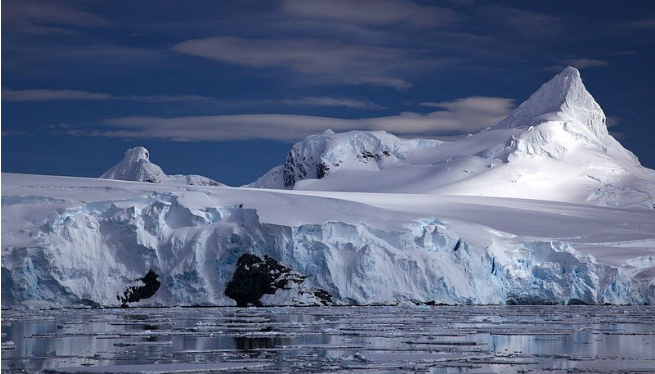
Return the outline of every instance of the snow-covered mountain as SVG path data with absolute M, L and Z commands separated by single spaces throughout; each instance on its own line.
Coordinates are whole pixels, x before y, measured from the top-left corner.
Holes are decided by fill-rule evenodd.
M 99 178 L 154 183 L 211 186 L 223 186 L 223 184 L 209 178 L 198 175 L 166 175 L 161 168 L 150 161 L 150 153 L 145 147 L 135 147 L 127 150 L 123 159 L 108 170 Z
M 654 172 L 640 166 L 636 158 L 607 133 L 604 114 L 583 86 L 578 71 L 569 67 L 542 87 L 506 119 L 484 131 L 453 142 L 401 139 L 384 132 L 322 133 L 295 144 L 284 163 L 255 182 L 250 189 L 175 182 L 150 161 L 144 148 L 129 150 L 124 161 L 98 179 L 11 174 L 2 174 L 2 307 L 26 305 L 296 305 L 430 303 L 531 304 L 651 304 L 655 302 L 655 245 Z M 112 178 L 155 183 L 134 183 Z
M 569 67 L 545 84 L 501 122 L 479 133 L 451 142 L 431 140 L 405 140 L 384 132 L 353 131 L 337 134 L 330 131 L 304 139 L 293 146 L 283 165 L 274 168 L 249 186 L 259 188 L 281 188 L 301 190 L 419 193 L 525 198 L 621 207 L 640 206 L 652 209 L 655 202 L 655 172 L 641 166 L 637 158 L 618 143 L 608 132 L 603 111 L 586 89 L 577 69 Z

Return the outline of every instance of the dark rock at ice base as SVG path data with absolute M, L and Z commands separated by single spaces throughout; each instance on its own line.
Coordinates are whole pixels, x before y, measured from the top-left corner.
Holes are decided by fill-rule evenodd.
M 294 271 L 268 256 L 261 258 L 252 254 L 244 254 L 239 258 L 235 272 L 225 291 L 226 296 L 236 301 L 238 307 L 245 307 L 250 305 L 263 306 L 260 300 L 265 294 L 272 295 L 279 290 L 288 290 L 297 289 L 297 294 L 301 297 L 307 295 L 316 299 L 323 305 L 333 304 L 331 295 L 324 290 L 299 286 L 305 281 L 306 276 Z
M 151 270 L 150 270 L 144 277 L 139 279 L 143 284 L 142 286 L 133 286 L 129 287 L 123 292 L 123 296 L 117 295 L 117 299 L 121 302 L 121 307 L 127 307 L 128 303 L 132 303 L 152 297 L 162 285 L 158 279 L 158 274 Z

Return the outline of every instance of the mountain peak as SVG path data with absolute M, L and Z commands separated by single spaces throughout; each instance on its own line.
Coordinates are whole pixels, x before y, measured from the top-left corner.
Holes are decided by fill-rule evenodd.
M 122 160 L 101 176 L 101 178 L 156 183 L 161 183 L 167 176 L 158 165 L 152 163 L 149 159 L 149 153 L 147 149 L 143 147 L 134 147 L 126 151 L 123 160 Z
M 606 118 L 600 106 L 583 84 L 579 70 L 569 66 L 543 85 L 505 119 L 496 125 L 497 128 L 518 127 L 525 127 L 535 125 L 548 120 L 562 120 L 568 122 L 578 122 L 600 139 L 607 135 Z
M 222 186 L 224 185 L 212 179 L 198 175 L 166 175 L 161 168 L 149 160 L 149 152 L 146 148 L 138 146 L 127 150 L 122 160 L 102 175 L 100 178 L 153 183 L 162 183 L 182 185 Z
M 133 148 L 129 149 L 125 152 L 124 161 L 129 162 L 137 162 L 142 160 L 149 161 L 149 151 L 145 148 L 141 146 L 138 146 Z

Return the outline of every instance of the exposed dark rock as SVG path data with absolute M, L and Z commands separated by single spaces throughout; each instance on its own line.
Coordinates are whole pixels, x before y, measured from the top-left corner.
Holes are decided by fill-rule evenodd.
M 329 170 L 329 166 L 327 163 L 323 162 L 317 166 L 317 178 L 320 179 L 324 177 Z
M 572 298 L 568 300 L 567 305 L 571 305 L 573 306 L 580 305 L 588 305 L 588 303 L 579 299 L 573 298 Z
M 284 289 L 289 282 L 302 283 L 306 277 L 298 273 L 294 273 L 288 268 L 280 264 L 273 258 L 266 256 L 262 259 L 256 255 L 248 254 L 244 254 L 239 259 L 237 263 L 237 268 L 231 280 L 228 284 L 225 291 L 225 295 L 235 300 L 238 306 L 244 307 L 250 304 L 258 306 L 261 305 L 259 299 L 265 294 L 273 294 L 279 289 Z
M 325 305 L 333 303 L 331 297 L 325 290 L 310 288 L 301 288 L 298 287 L 306 278 L 307 277 L 281 264 L 274 259 L 265 255 L 263 259 L 255 255 L 249 254 L 244 254 L 239 258 L 235 272 L 231 280 L 227 285 L 225 292 L 226 296 L 236 301 L 238 307 L 244 307 L 250 305 L 261 306 L 260 298 L 266 294 L 273 294 L 280 289 L 290 289 L 295 287 L 299 288 L 298 295 L 309 293 L 319 300 Z
M 384 151 L 380 154 L 376 154 L 371 152 L 364 149 L 361 152 L 357 157 L 361 160 L 365 162 L 369 160 L 373 160 L 378 161 L 382 160 L 384 157 L 388 157 L 390 156 L 390 152 L 388 151 Z
M 189 185 L 210 186 L 219 187 L 223 185 L 213 180 L 210 180 L 206 182 L 201 182 L 197 183 L 197 184 L 193 182 L 189 182 Z
M 288 153 L 287 157 L 283 166 L 283 176 L 284 186 L 287 188 L 292 188 L 297 181 L 307 178 L 308 175 L 307 170 L 304 164 L 306 161 L 304 157 L 302 161 L 299 161 L 300 156 L 295 148 Z
M 143 278 L 137 279 L 145 285 L 141 286 L 133 286 L 129 287 L 124 291 L 123 296 L 117 295 L 117 299 L 122 303 L 121 307 L 127 307 L 129 303 L 135 302 L 152 297 L 160 287 L 161 284 L 158 279 L 158 275 L 152 270 L 150 270 Z
M 458 251 L 462 243 L 461 239 L 459 239 L 456 244 L 453 250 L 454 251 Z
M 433 300 L 423 303 L 428 306 L 443 306 L 454 305 L 452 304 L 445 303 L 439 302 L 439 303 Z
M 507 305 L 557 305 L 557 303 L 553 301 L 549 300 L 542 299 L 534 297 L 510 297 L 506 302 Z
M 80 299 L 79 303 L 82 305 L 87 306 L 94 308 L 98 308 L 102 306 L 98 303 L 92 300 L 86 299 Z
M 322 289 L 314 288 L 311 288 L 307 289 L 302 289 L 299 291 L 299 295 L 302 295 L 308 293 L 320 301 L 322 305 L 332 305 L 333 301 L 331 295 L 326 291 Z

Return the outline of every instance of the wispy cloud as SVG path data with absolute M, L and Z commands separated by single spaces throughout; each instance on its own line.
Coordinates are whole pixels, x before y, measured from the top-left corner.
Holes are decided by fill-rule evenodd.
M 423 5 L 403 0 L 361 0 L 357 1 L 345 0 L 334 0 L 330 1 L 316 0 L 284 0 L 283 9 L 287 14 L 298 17 L 319 19 L 347 23 L 377 26 L 385 25 L 418 28 L 436 28 L 451 24 L 456 18 L 454 11 L 433 6 Z
M 491 22 L 501 29 L 504 29 L 522 37 L 528 36 L 531 37 L 549 37 L 561 33 L 564 29 L 564 25 L 561 19 L 556 17 L 536 12 L 523 10 L 509 7 L 493 6 L 481 7 L 477 8 L 478 16 Z
M 92 13 L 72 8 L 63 4 L 50 1 L 24 1 L 3 1 L 4 14 L 8 14 L 12 16 L 2 17 L 3 26 L 7 25 L 9 27 L 20 32 L 35 34 L 73 34 L 76 32 L 74 28 L 95 27 L 101 27 L 110 25 L 110 21 L 102 17 Z
M 551 71 L 559 71 L 563 69 L 568 66 L 571 66 L 579 69 L 583 69 L 595 67 L 606 67 L 610 65 L 609 62 L 597 59 L 583 58 L 579 58 L 575 59 L 567 59 L 556 65 L 549 66 L 544 70 Z
M 631 50 L 620 50 L 622 51 L 617 51 L 612 53 L 613 55 L 620 56 L 633 56 L 638 55 L 638 52 Z
M 352 109 L 371 110 L 387 109 L 371 101 L 346 98 L 322 97 L 306 97 L 291 99 L 277 99 L 234 101 L 221 101 L 211 97 L 196 95 L 115 95 L 106 93 L 64 89 L 60 90 L 44 89 L 14 90 L 3 88 L 2 93 L 2 100 L 6 102 L 37 102 L 60 101 L 126 101 L 148 103 L 198 102 L 202 102 L 229 107 L 281 104 L 292 106 L 339 107 Z
M 383 109 L 387 108 L 370 101 L 345 98 L 323 97 L 306 97 L 294 99 L 289 99 L 234 101 L 220 101 L 214 98 L 199 95 L 116 95 L 105 93 L 64 89 L 60 90 L 44 89 L 14 90 L 3 88 L 2 93 L 2 100 L 8 102 L 33 102 L 56 101 L 101 101 L 114 100 L 138 102 L 153 103 L 194 102 L 204 102 L 229 106 L 242 106 L 265 105 L 276 103 L 294 106 L 337 107 L 366 110 Z
M 155 139 L 162 139 L 178 141 L 221 141 L 251 139 L 268 139 L 289 141 L 297 140 L 329 128 L 336 131 L 363 130 L 383 130 L 403 135 L 437 135 L 441 133 L 463 133 L 476 132 L 497 122 L 506 116 L 513 109 L 513 100 L 504 98 L 486 97 L 470 97 L 452 101 L 423 104 L 443 109 L 426 114 L 406 112 L 393 116 L 351 119 L 315 116 L 280 114 L 258 114 L 194 116 L 166 118 L 160 117 L 121 117 L 101 121 L 102 128 L 89 130 L 83 128 L 59 127 L 51 132 L 58 134 L 65 134 L 77 136 L 96 136 L 120 138 Z
M 643 19 L 630 22 L 624 24 L 624 26 L 630 27 L 633 28 L 655 28 L 655 18 L 649 18 L 647 19 Z
M 274 68 L 289 69 L 295 72 L 312 75 L 328 81 L 337 81 L 343 84 L 362 84 L 392 87 L 398 89 L 408 89 L 412 84 L 392 75 L 399 74 L 409 74 L 419 69 L 424 70 L 451 63 L 452 59 L 429 59 L 421 56 L 421 52 L 397 48 L 348 43 L 323 39 L 258 39 L 220 36 L 186 41 L 173 46 L 173 50 L 179 53 L 237 65 L 260 68 Z
M 44 89 L 14 90 L 8 89 L 2 89 L 2 101 L 19 102 L 46 101 L 87 101 L 110 100 L 120 100 L 140 102 L 167 103 L 165 102 L 185 102 L 202 101 L 211 102 L 216 100 L 209 97 L 195 95 L 163 95 L 141 96 L 137 95 L 123 96 L 119 96 L 106 93 L 92 92 L 80 90 L 74 90 L 64 89 L 60 90 Z
M 607 116 L 606 121 L 606 125 L 608 128 L 618 126 L 621 119 L 620 117 L 616 116 Z
M 31 133 L 26 131 L 12 130 L 2 130 L 1 132 L 1 136 L 31 136 Z
M 414 85 L 412 83 L 403 79 L 384 76 L 369 77 L 363 76 L 343 76 L 338 79 L 345 84 L 356 85 L 367 85 L 381 87 L 388 87 L 393 88 L 398 91 L 403 91 L 411 89 Z M 447 60 L 443 60 L 443 64 L 448 64 Z
M 485 116 L 489 115 L 506 116 L 514 108 L 514 100 L 509 98 L 495 97 L 474 96 L 472 97 L 457 99 L 453 101 L 433 102 L 423 102 L 418 105 L 430 107 L 442 108 L 454 113 L 467 114 L 479 113 Z
M 577 58 L 579 59 L 574 59 L 566 60 L 565 63 L 576 68 L 581 69 L 592 67 L 605 67 L 609 66 L 609 63 L 605 61 L 597 59 L 581 58 Z
M 363 109 L 367 110 L 380 109 L 384 109 L 386 108 L 370 101 L 327 97 L 306 97 L 299 99 L 289 99 L 281 100 L 281 102 L 285 104 L 296 105 L 321 106 L 334 107 L 342 107 L 354 109 Z
M 3 89 L 2 90 L 2 100 L 5 101 L 19 102 L 34 101 L 77 101 L 81 100 L 85 101 L 102 100 L 112 99 L 112 96 L 108 94 L 85 91 L 63 89 L 63 90 L 40 89 L 20 90 Z

